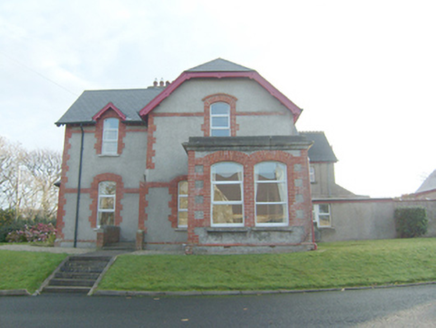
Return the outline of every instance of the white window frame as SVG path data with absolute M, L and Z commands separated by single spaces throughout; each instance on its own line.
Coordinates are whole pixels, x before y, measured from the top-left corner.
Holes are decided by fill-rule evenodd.
M 231 124 L 230 119 L 231 119 L 230 114 L 230 106 L 228 103 L 224 102 L 217 102 L 210 105 L 210 136 L 213 136 L 213 130 L 227 130 L 228 132 L 228 136 L 231 136 L 231 132 L 230 125 Z M 227 117 L 228 126 L 226 127 L 214 127 L 213 124 L 213 118 L 217 118 L 215 117 Z M 227 106 L 228 112 L 225 114 L 213 114 L 212 112 L 212 108 L 218 104 L 224 104 Z
M 324 204 L 313 204 L 313 222 L 316 223 L 318 228 L 327 228 L 332 227 L 332 223 L 331 208 L 330 204 L 322 203 Z M 320 226 L 320 216 L 328 216 L 329 218 L 329 225 L 326 225 Z M 328 213 L 321 213 L 320 210 L 320 206 L 318 205 L 327 205 L 328 207 Z
M 255 212 L 255 226 L 287 226 L 289 222 L 288 196 L 287 172 L 287 168 L 285 164 L 279 162 L 271 161 L 258 162 L 254 167 L 254 176 L 255 190 L 254 194 Z M 256 191 L 258 190 L 257 185 L 258 183 L 262 184 L 263 183 L 284 183 L 285 187 L 285 196 L 284 194 L 285 201 L 279 202 L 257 202 L 257 198 Z M 285 205 L 286 213 L 285 222 L 269 223 L 257 223 L 257 205 Z M 284 176 L 282 180 L 265 180 L 257 181 L 256 166 L 264 163 L 275 163 L 281 165 L 283 168 Z
M 101 223 L 100 213 L 114 213 L 114 225 L 115 223 L 115 218 L 116 200 L 116 187 L 115 188 L 115 193 L 112 195 L 105 195 L 101 194 L 101 184 L 107 182 L 112 182 L 116 185 L 116 182 L 112 181 L 101 181 L 98 186 L 98 200 L 97 219 L 97 228 L 101 228 L 100 221 Z M 104 209 L 100 208 L 101 200 L 104 198 L 113 198 L 113 205 L 114 203 L 113 209 Z
M 119 120 L 115 118 L 108 118 L 104 120 L 103 125 L 102 146 L 102 154 L 107 155 L 116 155 L 118 152 L 118 147 L 119 125 Z M 115 128 L 110 128 L 109 125 L 105 125 L 107 124 L 105 123 L 110 121 L 116 121 L 117 123 L 117 127 Z M 112 145 L 110 144 L 115 144 L 115 148 L 114 146 L 115 151 L 108 151 L 108 145 Z M 110 132 L 114 132 L 115 130 L 116 134 L 117 135 L 113 138 L 109 138 Z
M 244 168 L 241 164 L 234 162 L 220 162 L 212 165 L 210 170 L 211 192 L 211 207 L 210 211 L 211 227 L 243 227 L 245 223 L 244 206 Z M 242 205 L 242 223 L 214 223 L 213 216 L 213 209 L 214 205 Z M 239 184 L 241 189 L 241 201 L 214 201 L 214 185 L 224 185 L 226 184 Z M 221 164 L 229 164 L 227 163 L 235 164 L 241 168 L 241 174 L 242 178 L 238 181 L 213 181 L 213 175 L 215 171 L 214 169 Z
M 311 165 L 309 167 L 309 173 L 310 183 L 315 183 L 316 181 L 315 167 Z
M 186 225 L 182 225 L 180 224 L 179 215 L 180 212 L 188 212 L 188 208 L 185 209 L 180 207 L 181 202 L 181 198 L 188 198 L 188 194 L 180 194 L 180 184 L 183 182 L 187 182 L 187 180 L 183 180 L 178 182 L 178 208 L 177 219 L 177 223 L 179 228 L 187 228 L 187 223 Z

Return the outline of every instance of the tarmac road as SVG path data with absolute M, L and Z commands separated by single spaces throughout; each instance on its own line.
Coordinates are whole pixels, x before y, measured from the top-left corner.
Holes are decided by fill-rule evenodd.
M 423 286 L 389 288 L 335 292 L 318 292 L 295 294 L 277 294 L 245 296 L 177 297 L 117 297 L 61 295 L 44 295 L 33 297 L 0 297 L 0 327 L 152 327 L 338 327 L 436 327 L 436 284 Z

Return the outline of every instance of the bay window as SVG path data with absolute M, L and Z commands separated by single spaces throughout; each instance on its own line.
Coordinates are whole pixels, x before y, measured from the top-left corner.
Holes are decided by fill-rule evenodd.
M 256 222 L 256 226 L 283 226 L 288 224 L 288 213 L 286 165 L 276 162 L 263 162 L 255 165 L 255 200 Z
M 211 213 L 212 215 L 211 226 L 243 226 L 244 222 L 243 215 L 244 211 L 243 206 L 243 166 L 239 164 L 231 162 L 223 162 L 215 164 L 211 168 Z

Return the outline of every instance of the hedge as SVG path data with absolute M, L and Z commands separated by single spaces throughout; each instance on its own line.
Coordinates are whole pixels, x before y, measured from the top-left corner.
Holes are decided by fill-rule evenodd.
M 421 207 L 406 207 L 402 208 L 397 208 L 394 215 L 396 224 L 396 228 L 398 237 L 403 238 L 409 238 L 418 237 L 423 235 L 427 232 L 428 226 L 428 221 L 426 213 L 426 209 Z

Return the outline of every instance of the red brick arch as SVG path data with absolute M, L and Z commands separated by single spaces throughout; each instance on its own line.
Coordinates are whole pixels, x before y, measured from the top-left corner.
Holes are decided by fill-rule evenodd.
M 204 102 L 204 123 L 201 127 L 201 129 L 204 133 L 204 136 L 210 136 L 210 108 L 211 104 L 218 102 L 223 102 L 229 104 L 230 108 L 230 132 L 231 136 L 236 136 L 236 133 L 239 129 L 239 124 L 236 124 L 236 101 L 239 100 L 235 97 L 227 94 L 223 94 L 219 93 L 220 94 L 213 94 L 206 97 L 202 99 Z

